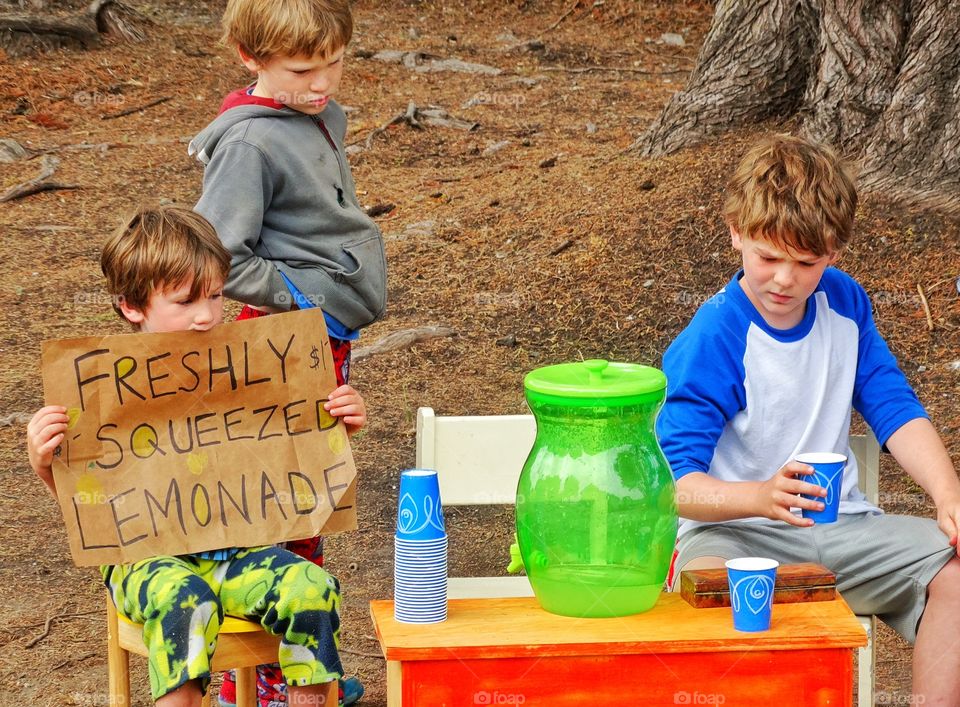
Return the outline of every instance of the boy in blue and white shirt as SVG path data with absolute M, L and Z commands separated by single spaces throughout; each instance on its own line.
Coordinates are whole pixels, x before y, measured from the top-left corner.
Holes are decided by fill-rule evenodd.
M 876 614 L 914 644 L 914 695 L 926 704 L 960 704 L 960 561 L 957 557 L 957 536 L 960 525 L 960 483 L 948 452 L 874 324 L 868 295 L 851 277 L 832 267 L 851 235 L 858 198 L 852 177 L 831 149 L 807 140 L 783 135 L 766 138 L 745 155 L 729 184 L 725 213 L 734 248 L 742 253 L 743 270 L 702 307 L 664 354 L 663 368 L 668 380 L 667 399 L 657 423 L 660 442 L 676 477 L 681 520 L 676 570 L 721 566 L 725 559 L 749 555 L 770 556 L 784 563 L 819 562 L 836 573 L 839 591 L 857 614 Z M 938 520 L 884 515 L 857 489 L 857 464 L 848 444 L 851 410 L 855 408 L 904 469 L 934 499 Z M 837 523 L 816 525 L 800 516 L 800 509 L 820 509 L 822 502 L 800 498 L 799 493 L 823 497 L 827 491 L 804 480 L 813 468 L 792 460 L 802 452 L 835 452 L 848 456 Z

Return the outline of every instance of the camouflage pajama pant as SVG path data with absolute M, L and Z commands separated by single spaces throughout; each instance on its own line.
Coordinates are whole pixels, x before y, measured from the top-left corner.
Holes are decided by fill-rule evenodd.
M 100 568 L 119 614 L 143 626 L 143 640 L 149 650 L 149 671 L 152 695 L 155 700 L 193 679 L 199 679 L 204 692 L 210 681 L 210 662 L 224 615 L 256 620 L 270 633 L 281 636 L 279 662 L 287 684 L 298 686 L 335 681 L 343 674 L 338 652 L 340 592 L 337 580 L 315 564 L 279 547 L 235 549 L 228 560 L 211 560 L 192 555 L 155 557 L 127 565 L 105 566 Z

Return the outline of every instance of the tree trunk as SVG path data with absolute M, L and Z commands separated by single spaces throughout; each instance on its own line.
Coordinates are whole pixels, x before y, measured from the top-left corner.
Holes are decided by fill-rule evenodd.
M 83 15 L 64 17 L 50 15 L 14 13 L 0 14 L 0 47 L 11 56 L 25 55 L 41 51 L 47 51 L 63 47 L 86 49 L 99 45 L 101 34 L 115 35 L 131 41 L 143 41 L 146 35 L 141 25 L 150 24 L 149 19 L 118 0 L 93 0 Z M 42 4 L 34 9 L 42 9 Z
M 769 119 L 796 117 L 804 132 L 861 159 L 861 186 L 909 203 L 931 205 L 960 215 L 960 3 L 955 0 L 721 0 L 717 5 L 714 20 L 686 88 L 673 97 L 660 116 L 634 144 L 645 157 L 664 154 L 698 142 L 721 131 Z
M 0 45 L 11 57 L 31 53 L 38 50 L 47 51 L 65 47 L 89 48 L 100 42 L 95 20 L 88 16 L 68 17 L 60 18 L 30 14 L 0 14 Z

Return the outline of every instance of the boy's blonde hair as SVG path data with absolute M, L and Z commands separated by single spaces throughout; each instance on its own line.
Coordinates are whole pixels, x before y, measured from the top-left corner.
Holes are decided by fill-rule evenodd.
M 140 311 L 146 311 L 151 296 L 155 291 L 180 286 L 191 280 L 190 298 L 197 298 L 223 284 L 230 270 L 230 256 L 221 243 L 213 227 L 205 218 L 187 208 L 174 206 L 162 206 L 153 208 L 140 208 L 105 242 L 101 255 L 101 266 L 115 310 L 123 316 L 119 306 L 120 300 Z
M 809 139 L 782 134 L 765 137 L 745 154 L 728 183 L 724 214 L 726 222 L 742 236 L 769 241 L 778 247 L 806 251 L 822 256 L 841 251 L 851 237 L 858 198 L 853 171 L 829 146 Z
M 238 47 L 255 60 L 262 62 L 278 55 L 289 56 L 328 56 L 347 45 L 352 37 L 353 23 L 348 0 L 229 0 L 222 21 L 224 42 Z

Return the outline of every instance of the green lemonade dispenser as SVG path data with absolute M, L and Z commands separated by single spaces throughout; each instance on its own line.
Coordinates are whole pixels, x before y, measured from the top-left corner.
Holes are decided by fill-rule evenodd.
M 640 613 L 653 607 L 662 591 L 676 541 L 678 519 L 673 476 L 656 438 L 654 422 L 665 396 L 666 378 L 659 369 L 641 365 L 592 360 L 537 368 L 524 378 L 525 395 L 537 423 L 536 439 L 519 479 L 516 507 L 517 537 L 524 564 L 536 597 L 545 611 L 575 617 L 614 617 Z

